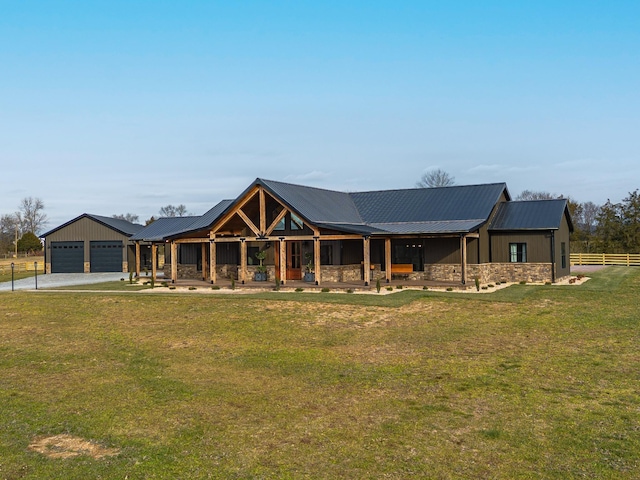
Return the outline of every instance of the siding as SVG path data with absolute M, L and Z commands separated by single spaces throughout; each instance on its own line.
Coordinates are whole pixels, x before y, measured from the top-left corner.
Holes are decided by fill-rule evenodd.
M 559 229 L 555 234 L 555 247 L 556 269 L 556 278 L 561 278 L 570 275 L 570 261 L 569 257 L 570 253 L 570 241 L 569 239 L 570 235 L 568 221 L 566 215 L 564 215 Z M 561 245 L 563 241 L 566 245 L 566 266 L 563 270 L 562 266 Z
M 551 256 L 551 236 L 549 231 L 536 231 L 524 233 L 509 233 L 505 232 L 495 233 L 491 234 L 491 258 L 493 263 L 509 263 L 510 258 L 509 251 L 509 243 L 525 243 L 527 246 L 527 263 L 549 263 L 552 261 Z
M 85 217 L 53 233 L 46 237 L 47 247 L 53 242 L 64 241 L 84 241 L 84 263 L 90 262 L 90 241 L 95 240 L 121 240 L 126 246 L 129 241 L 129 237 L 101 224 L 89 218 Z M 127 263 L 127 250 L 125 247 L 122 251 L 122 261 Z M 49 253 L 47 258 L 51 259 Z

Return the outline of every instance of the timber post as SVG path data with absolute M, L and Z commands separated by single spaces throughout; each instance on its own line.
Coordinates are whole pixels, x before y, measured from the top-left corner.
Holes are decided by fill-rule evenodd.
M 315 285 L 320 285 L 321 276 L 320 267 L 320 262 L 321 258 L 320 253 L 320 237 L 316 235 L 313 237 L 314 241 L 314 265 Z
M 216 256 L 216 246 L 214 238 L 210 238 L 209 243 L 209 256 L 210 254 L 209 271 L 210 269 L 209 275 L 211 284 L 214 284 L 216 281 L 216 265 L 217 261 Z
M 152 242 L 151 246 L 151 250 L 152 270 L 152 281 L 155 282 L 157 275 L 157 244 Z
M 385 239 L 385 271 L 386 283 L 390 283 L 391 279 L 392 271 L 391 273 L 392 267 L 392 252 L 391 237 Z
M 171 279 L 173 284 L 177 281 L 178 267 L 177 269 L 178 259 L 178 251 L 177 244 L 174 240 L 171 243 Z
M 140 249 L 140 241 L 136 241 L 135 244 L 135 271 L 136 277 L 140 277 L 140 258 L 141 254 Z
M 370 236 L 366 234 L 363 238 L 363 244 L 364 256 L 363 269 L 364 285 L 369 287 L 370 275 L 371 277 L 370 266 Z
M 241 284 L 245 284 L 246 271 L 247 257 L 247 249 L 246 238 L 240 238 L 241 245 L 240 272 L 239 279 L 241 282 Z
M 282 284 L 286 284 L 286 250 L 285 237 L 279 237 L 280 243 L 280 280 Z

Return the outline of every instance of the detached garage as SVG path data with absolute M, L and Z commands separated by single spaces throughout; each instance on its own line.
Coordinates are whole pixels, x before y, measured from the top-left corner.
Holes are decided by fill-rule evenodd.
M 101 272 L 128 272 L 130 263 L 135 261 L 133 248 L 129 244 L 129 238 L 144 226 L 123 220 L 89 214 L 84 214 L 44 234 L 45 244 L 45 257 L 46 273 L 78 273 Z

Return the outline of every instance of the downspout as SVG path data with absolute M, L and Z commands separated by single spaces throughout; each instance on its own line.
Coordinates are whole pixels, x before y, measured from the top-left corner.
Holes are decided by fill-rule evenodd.
M 552 269 L 551 273 L 552 277 L 552 283 L 555 283 L 556 279 L 556 269 L 555 248 L 555 232 L 554 230 L 550 230 L 551 234 L 551 257 Z

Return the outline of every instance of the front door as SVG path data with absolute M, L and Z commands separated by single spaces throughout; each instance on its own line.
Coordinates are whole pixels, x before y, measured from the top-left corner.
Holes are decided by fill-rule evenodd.
M 288 280 L 301 280 L 302 276 L 301 241 L 288 241 L 286 244 L 287 265 L 286 274 Z

